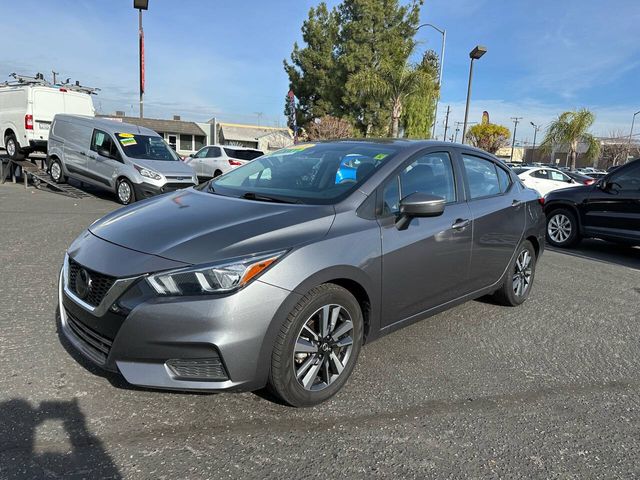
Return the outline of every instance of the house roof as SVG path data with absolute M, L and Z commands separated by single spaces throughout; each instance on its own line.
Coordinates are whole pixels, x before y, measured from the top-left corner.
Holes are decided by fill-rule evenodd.
M 289 129 L 285 128 L 260 126 L 225 123 L 219 122 L 218 124 L 223 136 L 225 140 L 236 141 L 246 141 L 253 142 L 266 135 L 270 135 L 276 133 L 284 135 L 288 137 L 293 138 Z
M 148 128 L 157 132 L 193 135 L 206 136 L 205 132 L 194 122 L 178 120 L 154 119 L 123 116 L 113 117 L 109 116 L 109 118 L 120 121 Z

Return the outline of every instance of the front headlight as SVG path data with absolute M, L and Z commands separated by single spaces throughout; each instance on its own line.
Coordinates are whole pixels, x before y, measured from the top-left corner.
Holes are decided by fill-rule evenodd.
M 156 180 L 161 180 L 162 176 L 158 173 L 146 168 L 135 165 L 134 164 L 134 168 L 144 177 L 149 178 Z
M 171 296 L 194 295 L 229 292 L 241 288 L 257 277 L 281 257 L 286 251 L 281 251 L 276 253 L 254 256 L 228 262 L 185 268 L 151 275 L 146 278 L 147 283 L 159 294 Z

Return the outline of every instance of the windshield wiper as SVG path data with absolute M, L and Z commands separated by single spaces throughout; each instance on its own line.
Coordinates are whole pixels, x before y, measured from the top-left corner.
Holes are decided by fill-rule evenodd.
M 272 196 L 257 193 L 253 192 L 245 192 L 240 198 L 258 201 L 262 201 L 278 203 L 296 203 L 300 204 L 305 203 L 300 200 L 296 199 L 291 199 Z

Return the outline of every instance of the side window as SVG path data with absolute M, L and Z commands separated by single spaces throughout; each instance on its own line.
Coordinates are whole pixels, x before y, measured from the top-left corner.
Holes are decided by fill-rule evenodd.
M 207 156 L 207 151 L 208 153 L 209 148 L 203 148 L 194 155 L 195 158 L 202 158 Z
M 549 179 L 549 175 L 547 171 L 545 170 L 536 170 L 530 175 L 535 178 L 548 180 Z
M 215 157 L 219 157 L 221 155 L 221 151 L 219 147 L 210 147 L 206 156 L 209 158 Z
M 456 201 L 455 181 L 452 164 L 449 154 L 444 152 L 426 154 L 420 157 L 405 168 L 384 187 L 382 195 L 383 199 L 382 212 L 384 216 L 398 213 L 400 200 L 413 193 L 419 192 L 442 197 L 448 204 Z
M 621 191 L 627 191 L 640 192 L 640 165 L 636 165 L 636 166 L 614 175 L 609 179 L 609 183 L 615 183 L 614 187 Z
M 502 193 L 504 193 L 508 190 L 512 183 L 511 178 L 508 172 L 502 168 L 496 165 L 496 169 L 498 174 L 498 179 Z
M 558 171 L 552 170 L 549 171 L 550 179 L 552 179 L 550 180 L 563 182 L 570 183 L 570 178 L 564 174 Z
M 501 189 L 495 164 L 488 160 L 464 154 L 462 155 L 465 171 L 467 176 L 471 199 L 486 197 L 501 194 Z
M 110 135 L 105 132 L 98 130 L 94 130 L 93 133 L 90 149 L 95 152 L 98 153 L 100 149 L 105 149 L 109 151 L 109 156 L 114 159 L 120 159 L 120 156 L 116 146 L 112 139 Z

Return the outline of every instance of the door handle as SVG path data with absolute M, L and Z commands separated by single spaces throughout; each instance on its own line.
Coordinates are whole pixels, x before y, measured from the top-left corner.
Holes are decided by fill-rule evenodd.
M 78 151 L 79 155 L 84 156 L 86 156 L 86 153 L 83 151 Z
M 455 230 L 462 230 L 469 226 L 471 222 L 470 221 L 469 219 L 458 219 L 453 223 L 451 228 Z
M 86 156 L 90 158 L 95 160 L 95 159 L 99 158 L 95 155 L 91 154 L 86 154 Z
M 511 205 L 511 206 L 515 208 L 520 207 L 523 203 L 522 201 L 516 200 L 514 199 Z

